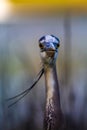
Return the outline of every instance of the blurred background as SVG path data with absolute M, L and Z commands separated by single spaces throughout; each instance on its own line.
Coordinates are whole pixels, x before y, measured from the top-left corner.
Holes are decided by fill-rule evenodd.
M 43 122 L 45 101 L 45 88 L 44 75 L 32 91 L 25 97 L 19 102 L 13 106 L 9 108 L 7 106 L 13 102 L 6 103 L 5 99 L 6 99 L 20 93 L 27 88 L 32 84 L 35 77 L 39 71 L 41 67 L 41 62 L 39 53 L 38 40 L 41 36 L 48 34 L 52 34 L 56 36 L 60 39 L 60 45 L 58 58 L 57 63 L 57 67 L 58 77 L 60 88 L 61 104 L 62 110 L 65 117 L 66 123 L 66 130 L 87 130 L 87 0 L 70 0 L 72 1 L 66 0 L 67 1 L 59 0 L 38 0 L 34 1 L 30 0 L 0 0 L 0 130 L 42 130 L 43 126 Z

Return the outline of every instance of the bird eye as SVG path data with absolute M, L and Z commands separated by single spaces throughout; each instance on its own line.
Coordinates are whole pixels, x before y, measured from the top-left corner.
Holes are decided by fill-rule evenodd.
M 42 50 L 44 47 L 45 46 L 41 43 L 39 43 L 39 46 Z
M 57 43 L 56 48 L 59 48 L 60 44 L 58 44 Z

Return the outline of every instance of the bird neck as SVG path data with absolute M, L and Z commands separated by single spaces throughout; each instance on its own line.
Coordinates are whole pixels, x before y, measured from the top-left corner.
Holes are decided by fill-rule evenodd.
M 50 66 L 46 69 L 45 70 L 45 74 L 46 90 L 46 102 L 45 117 L 45 130 L 59 130 L 60 122 L 61 109 L 60 104 L 60 99 L 59 90 L 59 86 L 57 78 L 56 67 L 56 65 L 52 66 Z

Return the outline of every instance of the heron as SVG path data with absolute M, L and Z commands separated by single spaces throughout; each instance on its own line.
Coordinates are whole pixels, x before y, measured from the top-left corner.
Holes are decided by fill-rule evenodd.
M 45 106 L 44 123 L 44 130 L 60 130 L 61 126 L 62 117 L 62 113 L 60 99 L 59 85 L 58 80 L 56 66 L 56 62 L 58 54 L 58 50 L 60 45 L 60 41 L 56 36 L 52 35 L 45 35 L 40 38 L 38 44 L 39 42 L 40 55 L 41 57 L 42 67 L 40 71 L 36 77 L 36 79 L 32 85 L 31 86 L 31 87 L 19 94 L 9 99 L 10 100 L 12 100 L 18 98 L 16 101 L 9 105 L 11 106 L 13 105 L 26 95 L 28 94 L 31 89 L 32 89 L 42 76 L 44 73 L 45 78 L 46 94 Z
M 56 65 L 56 61 L 58 54 L 58 49 L 60 45 L 60 42 L 58 38 L 53 35 L 47 35 L 42 37 L 41 37 L 39 41 L 40 52 L 41 58 L 43 64 L 45 80 L 46 88 L 46 102 L 45 109 L 44 126 L 44 130 L 59 130 L 61 126 L 62 113 L 61 109 L 60 98 L 59 85 L 57 76 Z

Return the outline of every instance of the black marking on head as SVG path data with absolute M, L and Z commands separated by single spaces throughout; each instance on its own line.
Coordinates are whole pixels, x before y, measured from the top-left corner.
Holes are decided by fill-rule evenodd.
M 45 36 L 44 36 L 39 39 L 39 43 L 41 43 L 45 42 Z
M 60 43 L 60 41 L 56 36 L 52 35 L 50 36 L 54 37 L 58 42 L 56 43 Z

